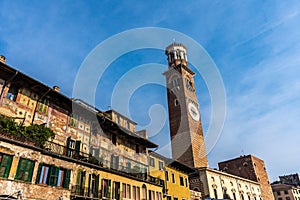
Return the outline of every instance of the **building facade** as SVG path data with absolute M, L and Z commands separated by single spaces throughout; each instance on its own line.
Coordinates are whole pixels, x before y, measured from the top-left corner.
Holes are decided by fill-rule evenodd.
M 135 131 L 136 123 L 113 110 L 103 112 L 78 99 L 71 99 L 60 93 L 58 87 L 51 88 L 9 66 L 4 62 L 0 62 L 0 114 L 13 119 L 21 125 L 41 124 L 52 129 L 55 134 L 53 139 L 42 144 L 38 144 L 28 138 L 13 135 L 7 132 L 0 125 L 0 195 L 21 195 L 25 199 L 45 199 L 49 200 L 60 199 L 133 199 L 137 200 L 141 199 L 162 200 L 164 182 L 149 175 L 148 154 L 148 148 L 157 148 L 157 145 L 148 140 L 146 131 Z
M 262 192 L 262 198 L 265 200 L 270 200 L 274 199 L 272 192 L 272 189 L 269 180 L 264 161 L 252 155 L 245 155 L 247 156 L 242 156 L 237 158 L 225 161 L 219 163 L 219 169 L 225 172 L 257 182 L 260 184 Z
M 181 200 L 196 199 L 200 197 L 198 193 L 191 191 L 189 185 L 189 174 L 195 171 L 191 168 L 179 162 L 172 159 L 167 158 L 161 155 L 154 152 L 149 153 L 149 167 L 150 175 L 159 179 L 163 179 L 165 184 L 163 189 L 166 200 Z
M 290 185 L 282 183 L 274 183 L 276 184 L 272 184 L 272 188 L 275 200 L 300 200 L 300 187 L 295 185 Z
M 201 191 L 203 199 L 206 198 L 222 199 L 243 200 L 261 200 L 261 195 L 260 183 L 246 179 L 226 173 L 218 170 L 206 168 L 200 168 L 195 172 L 189 175 L 190 181 L 191 189 Z

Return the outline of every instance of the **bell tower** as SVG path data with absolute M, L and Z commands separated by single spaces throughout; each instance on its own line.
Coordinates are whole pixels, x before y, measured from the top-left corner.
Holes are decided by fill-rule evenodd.
M 172 157 L 177 160 L 190 167 L 197 168 L 204 167 L 208 167 L 208 162 L 207 160 L 201 121 L 198 102 L 195 89 L 194 78 L 195 73 L 188 67 L 187 54 L 187 49 L 183 44 L 173 43 L 166 48 L 165 53 L 168 58 L 168 70 L 163 73 L 166 78 L 169 117 L 172 153 Z

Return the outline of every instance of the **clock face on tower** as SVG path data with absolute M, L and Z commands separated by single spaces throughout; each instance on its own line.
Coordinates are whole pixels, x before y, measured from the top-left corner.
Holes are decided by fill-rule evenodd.
M 188 105 L 188 109 L 189 113 L 191 116 L 193 120 L 198 121 L 199 121 L 200 117 L 199 111 L 197 107 L 192 103 L 190 102 Z

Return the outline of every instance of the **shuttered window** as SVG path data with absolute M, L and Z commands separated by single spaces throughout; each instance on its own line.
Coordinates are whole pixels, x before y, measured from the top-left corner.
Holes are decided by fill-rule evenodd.
M 61 168 L 55 166 L 51 166 L 43 164 L 40 164 L 39 167 L 37 175 L 36 182 L 38 184 L 42 184 L 60 187 L 67 188 L 68 190 L 70 182 L 71 170 L 69 170 Z
M 107 179 L 102 179 L 102 197 L 110 198 L 111 186 L 111 180 Z
M 0 154 L 0 177 L 4 178 L 8 178 L 12 162 L 12 160 L 13 156 L 8 155 L 4 154 Z
M 34 169 L 34 166 L 35 162 L 27 159 L 20 158 L 18 166 L 16 175 L 15 176 L 15 180 L 21 180 L 26 182 L 30 182 L 32 178 L 32 174 Z

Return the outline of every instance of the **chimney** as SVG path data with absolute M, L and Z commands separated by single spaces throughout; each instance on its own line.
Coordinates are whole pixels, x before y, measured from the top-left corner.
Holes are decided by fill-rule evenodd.
M 54 87 L 53 85 L 53 88 L 56 92 L 60 92 L 60 88 L 59 87 L 55 85 Z
M 2 55 L 0 55 L 0 62 L 5 63 L 6 63 L 6 57 Z

